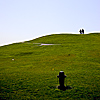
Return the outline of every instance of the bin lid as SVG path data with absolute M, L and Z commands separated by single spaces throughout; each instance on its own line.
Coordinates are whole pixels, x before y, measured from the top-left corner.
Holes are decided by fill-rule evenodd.
M 56 77 L 66 77 L 66 75 L 64 75 L 64 71 L 60 71 L 58 76 Z

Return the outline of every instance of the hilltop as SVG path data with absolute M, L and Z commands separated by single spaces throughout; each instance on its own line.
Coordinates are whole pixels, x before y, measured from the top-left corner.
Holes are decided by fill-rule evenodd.
M 52 100 L 58 99 L 81 100 L 79 99 L 89 100 L 94 99 L 99 100 L 100 98 L 100 33 L 93 33 L 91 34 L 54 34 L 45 36 L 21 43 L 16 43 L 5 46 L 0 47 L 0 87 L 1 85 L 0 92 L 1 90 L 0 97 L 2 99 L 11 99 L 18 100 L 24 99 L 49 100 L 54 99 Z M 65 80 L 65 85 L 73 87 L 72 88 L 65 91 L 60 90 L 56 88 L 58 84 L 57 77 L 57 76 L 62 69 L 67 77 Z M 39 45 L 41 44 L 56 44 L 54 45 Z

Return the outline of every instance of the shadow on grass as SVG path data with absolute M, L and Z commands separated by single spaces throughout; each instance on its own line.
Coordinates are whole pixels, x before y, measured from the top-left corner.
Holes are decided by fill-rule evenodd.
M 62 87 L 58 86 L 55 88 L 57 88 L 64 91 L 67 90 L 72 89 L 72 87 L 70 86 L 66 86 Z
M 32 52 L 21 52 L 21 53 L 14 55 L 17 56 L 21 56 L 30 55 L 34 53 Z

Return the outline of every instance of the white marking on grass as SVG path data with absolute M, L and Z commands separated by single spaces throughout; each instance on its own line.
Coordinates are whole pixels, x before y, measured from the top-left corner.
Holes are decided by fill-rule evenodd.
M 11 60 L 14 61 L 14 59 Z
M 37 44 L 39 46 L 43 46 L 54 45 L 62 45 L 60 44 L 51 44 L 39 43 L 34 43 L 32 44 Z
M 46 45 L 56 45 L 54 44 L 41 44 L 41 46 Z
M 54 45 L 61 45 L 59 44 L 42 44 L 39 46 L 43 46 Z

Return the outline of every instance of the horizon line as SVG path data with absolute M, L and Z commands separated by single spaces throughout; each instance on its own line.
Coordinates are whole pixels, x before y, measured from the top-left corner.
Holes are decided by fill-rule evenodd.
M 41 36 L 37 36 L 33 38 L 21 40 L 9 42 L 8 43 L 4 43 L 0 44 L 0 48 L 2 46 L 10 45 L 10 44 L 23 42 L 31 40 L 42 37 L 47 35 L 58 34 L 81 34 L 78 32 L 79 33 L 73 32 L 53 32 L 51 33 L 44 34 Z M 96 33 L 100 33 L 100 31 L 97 31 L 93 32 L 95 31 L 90 32 L 86 32 L 85 30 L 84 34 Z

